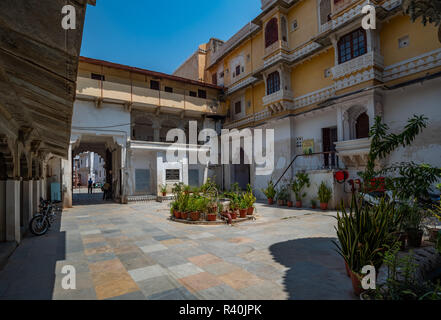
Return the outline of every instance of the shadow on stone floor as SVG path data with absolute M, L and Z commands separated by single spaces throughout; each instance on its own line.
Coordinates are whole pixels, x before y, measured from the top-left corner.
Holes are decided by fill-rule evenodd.
M 66 250 L 66 235 L 64 231 L 60 231 L 60 223 L 61 217 L 58 217 L 56 221 L 46 235 L 39 237 L 29 235 L 23 239 L 15 252 L 10 256 L 7 264 L 0 273 L 0 300 L 51 300 L 53 295 L 57 270 L 57 261 L 65 260 Z M 31 268 L 28 264 L 32 264 Z
M 350 280 L 347 276 L 342 258 L 338 255 L 332 242 L 333 238 L 304 238 L 274 244 L 269 249 L 275 261 L 289 268 L 286 272 L 283 280 L 283 284 L 290 300 L 343 300 L 356 299 L 352 292 L 352 285 Z

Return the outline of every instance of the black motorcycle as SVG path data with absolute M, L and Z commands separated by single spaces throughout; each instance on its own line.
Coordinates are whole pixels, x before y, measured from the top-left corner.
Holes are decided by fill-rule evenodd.
M 61 211 L 60 206 L 56 206 L 62 202 L 60 201 L 50 201 L 44 200 L 40 197 L 39 213 L 33 217 L 34 218 L 30 221 L 29 228 L 32 233 L 37 236 L 41 236 L 47 233 L 52 224 L 54 223 L 56 218 L 56 214 Z

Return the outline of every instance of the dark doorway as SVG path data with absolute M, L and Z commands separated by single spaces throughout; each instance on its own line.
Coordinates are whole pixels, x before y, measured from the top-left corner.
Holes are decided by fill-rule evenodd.
M 331 127 L 333 128 L 323 128 L 322 130 L 323 148 L 323 152 L 329 152 L 324 154 L 324 167 L 327 168 L 335 168 L 338 164 L 338 160 L 335 154 L 336 149 L 335 144 L 338 140 L 337 132 L 337 128 L 335 127 Z
M 366 112 L 362 114 L 357 118 L 355 126 L 356 128 L 356 139 L 368 138 L 369 136 L 369 117 Z
M 249 164 L 245 164 L 245 156 L 244 151 L 241 147 L 240 154 L 240 164 L 237 164 L 233 165 L 233 169 L 234 177 L 232 183 L 238 183 L 239 187 L 243 190 L 247 190 L 247 185 L 250 184 L 250 166 Z

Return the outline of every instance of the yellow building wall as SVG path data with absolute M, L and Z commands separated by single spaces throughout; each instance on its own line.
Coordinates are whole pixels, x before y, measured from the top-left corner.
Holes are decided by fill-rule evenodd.
M 305 62 L 293 68 L 291 75 L 292 86 L 295 97 L 298 97 L 321 89 L 333 85 L 332 75 L 325 79 L 325 70 L 334 66 L 334 51 L 332 47 L 329 50 L 315 57 L 311 60 Z
M 296 5 L 292 7 L 288 13 L 288 31 L 289 45 L 292 50 L 299 46 L 307 42 L 317 34 L 318 30 L 318 24 L 317 1 L 315 0 L 311 0 L 307 1 L 302 1 Z M 297 20 L 298 24 L 298 28 L 294 31 L 291 31 L 291 25 L 293 20 Z
M 432 51 L 436 49 L 441 48 L 441 44 L 438 40 L 438 36 L 437 35 L 438 29 L 432 25 L 429 24 L 424 26 L 419 18 L 414 24 L 408 16 L 397 16 L 388 22 L 384 23 L 380 33 L 381 39 L 381 51 L 384 57 L 385 66 L 391 65 L 420 55 L 424 53 Z M 409 47 L 399 48 L 398 40 L 408 35 L 410 42 Z

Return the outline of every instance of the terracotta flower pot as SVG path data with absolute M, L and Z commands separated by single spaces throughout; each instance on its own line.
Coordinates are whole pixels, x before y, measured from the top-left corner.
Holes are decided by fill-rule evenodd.
M 232 211 L 230 214 L 232 219 L 234 220 L 237 219 L 237 211 Z
M 362 289 L 360 277 L 355 273 L 351 271 L 350 270 L 350 275 L 354 292 L 355 295 L 360 296 L 360 295 L 364 290 Z
M 196 211 L 197 212 L 191 212 L 190 215 L 190 219 L 193 221 L 198 221 L 200 218 L 200 213 Z
M 302 201 L 296 201 L 296 207 L 298 208 L 302 208 Z
M 167 193 L 166 192 L 162 192 L 162 196 L 165 197 L 166 197 Z
M 186 212 L 181 212 L 181 219 L 186 220 L 188 219 L 188 213 Z
M 271 205 L 275 204 L 274 203 L 274 200 L 271 198 L 268 199 L 268 204 Z
M 287 206 L 289 207 L 293 207 L 293 202 L 291 201 L 287 201 Z
M 241 209 L 239 210 L 240 216 L 240 218 L 246 218 L 248 209 Z
M 247 214 L 248 215 L 253 215 L 254 211 L 254 207 L 250 207 L 249 209 L 248 207 Z
M 216 221 L 217 219 L 217 214 L 207 214 L 206 219 L 207 217 L 207 221 Z
M 320 206 L 321 210 L 326 211 L 328 208 L 328 203 L 320 203 Z
M 278 205 L 279 206 L 284 206 L 284 200 L 279 200 L 277 201 Z
M 175 218 L 177 219 L 181 219 L 181 212 L 180 212 L 176 210 L 175 209 L 174 214 Z
M 312 209 L 316 210 L 315 209 L 318 207 L 316 205 L 312 205 Z

